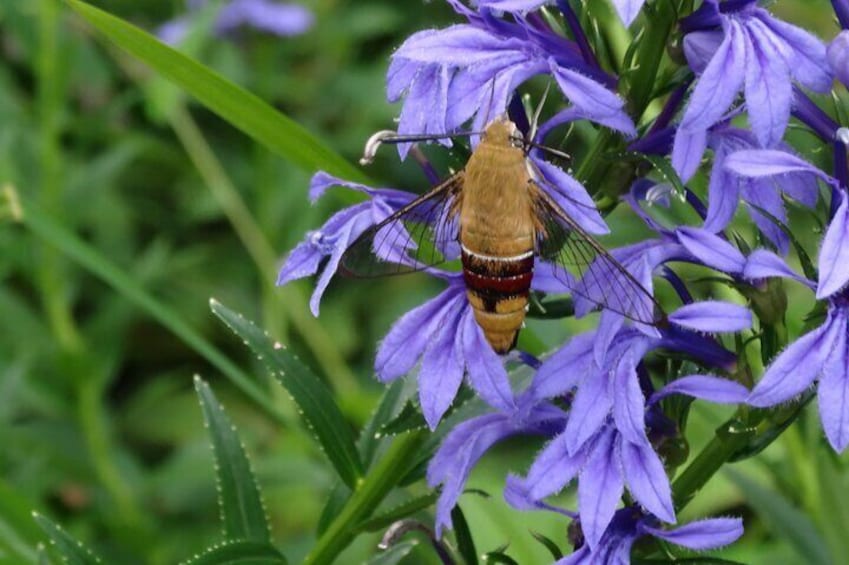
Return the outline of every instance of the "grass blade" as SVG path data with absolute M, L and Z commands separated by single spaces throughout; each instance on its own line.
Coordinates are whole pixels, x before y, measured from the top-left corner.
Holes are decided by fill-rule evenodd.
M 101 560 L 79 541 L 72 537 L 62 528 L 46 517 L 37 513 L 33 513 L 33 517 L 49 537 L 58 552 L 62 557 L 63 561 L 69 565 L 93 565 L 101 563 Z

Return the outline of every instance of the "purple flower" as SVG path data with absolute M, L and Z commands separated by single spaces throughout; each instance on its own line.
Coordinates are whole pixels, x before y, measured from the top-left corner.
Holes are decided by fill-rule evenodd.
M 788 220 L 783 196 L 787 196 L 810 208 L 816 205 L 818 194 L 816 182 L 810 175 L 793 173 L 770 179 L 758 178 L 743 178 L 729 173 L 725 168 L 725 160 L 727 156 L 739 150 L 757 148 L 759 143 L 751 132 L 725 125 L 720 125 L 710 129 L 708 143 L 715 150 L 708 191 L 708 208 L 703 229 L 716 233 L 724 229 L 732 219 L 741 198 L 746 203 L 749 214 L 759 229 L 783 255 L 787 253 L 789 246 L 789 239 L 785 231 L 773 219 L 784 223 Z M 787 151 L 791 149 L 782 143 L 778 146 Z
M 304 241 L 296 246 L 289 255 L 281 268 L 276 285 L 283 285 L 291 281 L 316 274 L 321 266 L 323 261 L 327 259 L 310 301 L 310 308 L 314 315 L 318 317 L 320 300 L 331 279 L 338 269 L 341 258 L 347 248 L 369 227 L 381 221 L 415 198 L 414 194 L 392 189 L 377 189 L 339 179 L 321 171 L 313 176 L 310 187 L 310 198 L 314 203 L 330 186 L 344 186 L 368 194 L 371 198 L 367 201 L 347 208 L 336 213 L 318 230 L 309 232 Z
M 231 0 L 220 7 L 214 25 L 215 32 L 220 35 L 226 35 L 242 27 L 248 27 L 279 36 L 289 36 L 298 35 L 308 30 L 313 24 L 314 16 L 306 7 L 295 4 L 284 4 L 268 0 Z M 187 32 L 196 12 L 208 4 L 207 0 L 191 0 L 188 5 L 189 13 L 163 24 L 156 34 L 166 43 L 175 44 L 181 41 Z
M 596 547 L 614 514 L 626 484 L 634 499 L 651 513 L 670 523 L 675 521 L 669 482 L 660 459 L 653 449 L 646 432 L 647 405 L 636 369 L 645 353 L 652 348 L 673 346 L 673 340 L 649 338 L 635 330 L 622 330 L 611 340 L 602 359 L 598 359 L 596 345 L 603 330 L 576 336 L 542 364 L 520 402 L 531 400 L 541 403 L 574 392 L 565 427 L 536 458 L 525 479 L 512 478 L 506 497 L 511 504 L 524 509 L 539 507 L 544 498 L 558 492 L 574 479 L 578 480 L 579 512 L 589 546 Z M 653 395 L 650 404 L 670 394 L 680 393 L 717 402 L 740 403 L 749 392 L 742 385 L 716 377 L 701 375 L 681 378 Z M 697 327 L 712 328 L 711 313 L 694 313 L 681 316 Z M 717 307 L 713 305 L 702 309 L 709 312 Z
M 644 536 L 650 536 L 666 542 L 693 550 L 701 551 L 723 547 L 737 540 L 743 533 L 742 519 L 736 518 L 715 518 L 696 521 L 674 529 L 661 529 L 656 518 L 633 506 L 618 510 L 596 546 L 592 547 L 588 544 L 581 545 L 574 553 L 556 562 L 555 565 L 623 565 L 631 562 L 630 556 L 632 547 L 635 541 Z
M 439 536 L 444 527 L 451 527 L 451 512 L 463 491 L 465 484 L 472 469 L 485 452 L 498 442 L 515 435 L 539 435 L 550 437 L 562 430 L 565 414 L 562 410 L 547 403 L 532 403 L 526 395 L 519 402 L 516 410 L 506 413 L 488 414 L 474 418 L 460 424 L 448 434 L 429 464 L 427 474 L 428 484 L 432 487 L 442 485 L 436 508 L 436 529 Z
M 456 130 L 467 121 L 474 118 L 473 130 L 481 130 L 485 120 L 493 119 L 504 112 L 515 88 L 532 76 L 551 73 L 561 90 L 582 117 L 613 127 L 621 127 L 629 136 L 635 132 L 634 127 L 624 110 L 624 101 L 611 91 L 614 81 L 591 62 L 585 61 L 577 44 L 519 16 L 513 22 L 498 18 L 484 5 L 478 13 L 455 0 L 450 4 L 469 21 L 440 30 L 421 31 L 408 38 L 393 55 L 387 78 L 387 95 L 390 101 L 396 101 L 406 94 L 399 121 L 399 132 L 415 134 L 442 134 Z M 513 6 L 523 11 L 534 3 L 510 2 Z M 399 146 L 403 156 L 407 147 Z
M 787 402 L 805 391 L 814 381 L 818 380 L 817 394 L 822 425 L 830 444 L 840 453 L 849 445 L 849 353 L 847 341 L 849 334 L 849 293 L 846 288 L 849 283 L 849 200 L 840 182 L 794 155 L 772 150 L 754 150 L 734 153 L 726 161 L 726 168 L 737 174 L 754 178 L 769 177 L 795 172 L 807 172 L 832 186 L 837 205 L 822 242 L 818 260 L 819 279 L 815 285 L 816 298 L 828 302 L 826 321 L 821 326 L 799 338 L 780 354 L 767 369 L 747 400 L 751 405 L 764 407 Z M 771 266 L 761 265 L 760 275 L 801 277 L 792 275 L 786 266 L 775 266 L 774 258 Z
M 776 19 L 753 1 L 720 3 L 715 0 L 707 0 L 698 11 L 682 21 L 682 27 L 688 34 L 685 38 L 685 51 L 690 65 L 699 75 L 676 135 L 672 157 L 673 165 L 686 182 L 696 171 L 707 144 L 707 131 L 714 124 L 724 119 L 740 91 L 744 92 L 747 111 L 752 130 L 761 146 L 772 147 L 782 139 L 789 118 L 793 96 L 792 80 L 817 92 L 828 92 L 833 78 L 827 63 L 825 45 L 816 37 L 801 29 Z

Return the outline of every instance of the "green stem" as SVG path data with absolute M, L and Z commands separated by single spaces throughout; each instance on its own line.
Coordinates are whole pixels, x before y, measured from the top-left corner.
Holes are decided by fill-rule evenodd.
M 751 428 L 747 428 L 739 419 L 732 418 L 717 429 L 716 434 L 674 482 L 672 486 L 674 503 L 677 511 L 686 506 L 695 495 L 718 470 L 738 452 L 746 446 L 755 433 Z
M 396 437 L 383 457 L 366 475 L 360 482 L 338 516 L 330 525 L 304 560 L 304 565 L 323 565 L 332 563 L 354 538 L 359 524 L 370 516 L 404 475 L 403 471 L 415 458 L 417 452 L 427 436 L 425 432 L 413 432 Z
M 295 330 L 301 335 L 317 361 L 342 398 L 356 398 L 360 390 L 358 381 L 324 328 L 303 307 L 307 299 L 297 287 L 288 286 L 277 289 L 273 284 L 276 274 L 277 255 L 228 175 L 185 106 L 180 102 L 169 116 L 170 123 L 189 157 L 225 214 L 258 270 L 264 294 L 270 295 L 282 305 L 284 315 L 290 319 Z

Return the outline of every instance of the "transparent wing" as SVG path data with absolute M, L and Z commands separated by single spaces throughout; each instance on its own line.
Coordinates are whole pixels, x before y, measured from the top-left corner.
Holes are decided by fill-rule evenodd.
M 644 275 L 650 278 L 650 273 L 631 273 L 596 240 L 564 212 L 560 206 L 539 186 L 533 185 L 535 209 L 538 223 L 537 254 L 543 260 L 553 264 L 553 275 L 567 287 L 576 299 L 576 311 L 581 312 L 598 307 L 616 312 L 639 323 L 654 324 L 660 319 L 655 310 L 660 308 L 649 290 L 636 278 Z M 579 308 L 580 298 L 588 302 L 590 307 Z
M 458 233 L 458 213 L 463 183 L 463 172 L 459 171 L 426 194 L 420 197 L 377 224 L 368 229 L 349 246 L 341 260 L 342 272 L 347 275 L 362 278 L 369 278 L 401 274 L 418 271 L 457 258 L 459 254 Z

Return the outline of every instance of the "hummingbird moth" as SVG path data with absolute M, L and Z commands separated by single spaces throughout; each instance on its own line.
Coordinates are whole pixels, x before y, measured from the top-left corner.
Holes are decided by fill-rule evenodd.
M 418 271 L 460 257 L 467 294 L 477 322 L 492 348 L 501 355 L 513 348 L 526 314 L 536 258 L 552 264 L 552 273 L 574 297 L 579 297 L 596 307 L 611 310 L 639 323 L 654 324 L 656 302 L 651 293 L 595 239 L 570 216 L 548 191 L 557 192 L 528 154 L 529 148 L 539 146 L 524 138 L 511 120 L 503 115 L 487 125 L 465 167 L 431 190 L 364 232 L 344 253 L 341 263 L 344 272 L 355 277 L 372 277 Z M 398 136 L 391 141 L 411 141 L 419 138 Z

